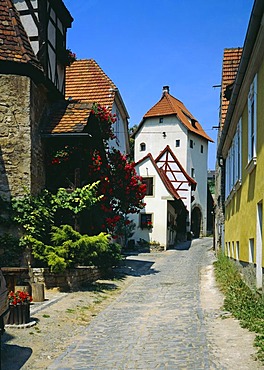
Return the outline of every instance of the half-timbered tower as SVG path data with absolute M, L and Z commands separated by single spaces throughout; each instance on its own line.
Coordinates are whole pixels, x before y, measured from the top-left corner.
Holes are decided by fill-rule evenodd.
M 213 141 L 205 132 L 200 124 L 181 101 L 172 96 L 169 92 L 169 87 L 164 85 L 161 99 L 144 115 L 142 120 L 134 134 L 135 144 L 134 148 L 136 162 L 140 161 L 147 153 L 151 153 L 154 158 L 158 157 L 165 146 L 169 145 L 170 148 L 181 167 L 190 178 L 194 179 L 197 184 L 196 189 L 187 201 L 182 193 L 183 200 L 189 213 L 186 227 L 188 231 L 192 231 L 196 237 L 207 235 L 207 174 L 208 142 Z M 159 198 L 159 193 L 155 195 Z M 169 161 L 167 161 L 167 166 L 169 165 Z

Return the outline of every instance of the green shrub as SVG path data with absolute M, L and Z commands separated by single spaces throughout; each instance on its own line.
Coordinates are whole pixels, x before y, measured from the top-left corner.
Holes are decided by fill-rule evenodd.
M 61 272 L 68 268 L 72 268 L 78 265 L 88 266 L 93 265 L 106 269 L 116 265 L 121 258 L 121 247 L 117 244 L 111 244 L 109 241 L 109 235 L 104 233 L 94 236 L 82 235 L 74 230 L 70 225 L 63 225 L 61 227 L 52 227 L 51 240 L 51 245 L 47 245 L 31 237 L 26 240 L 30 245 L 34 258 L 35 258 L 50 267 L 52 272 Z
M 258 334 L 254 342 L 258 349 L 257 357 L 264 362 L 264 302 L 263 297 L 259 295 L 248 287 L 244 281 L 242 275 L 239 271 L 238 266 L 221 252 L 218 256 L 218 260 L 214 263 L 216 279 L 225 295 L 224 304 L 224 308 L 233 314 L 233 316 L 240 320 L 241 326 L 250 330 Z

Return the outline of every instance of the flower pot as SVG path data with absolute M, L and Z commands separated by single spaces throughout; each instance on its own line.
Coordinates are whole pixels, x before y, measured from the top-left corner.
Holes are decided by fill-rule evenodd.
M 7 324 L 14 325 L 19 325 L 29 323 L 30 319 L 30 304 L 28 303 L 24 304 L 20 304 L 14 305 L 10 304 L 9 306 L 10 310 L 9 317 L 7 323 Z

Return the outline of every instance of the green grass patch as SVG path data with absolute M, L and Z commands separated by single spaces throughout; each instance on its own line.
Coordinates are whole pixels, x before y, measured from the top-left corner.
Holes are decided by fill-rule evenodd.
M 218 260 L 214 263 L 216 279 L 225 296 L 224 303 L 224 309 L 232 313 L 232 315 L 240 321 L 241 326 L 257 334 L 254 344 L 258 348 L 257 357 L 260 360 L 264 362 L 264 301 L 263 296 L 261 296 L 249 288 L 244 281 L 240 272 L 236 264 L 222 253 L 219 253 Z
M 69 308 L 65 310 L 67 311 L 65 312 L 72 314 L 76 312 L 76 310 L 74 309 Z

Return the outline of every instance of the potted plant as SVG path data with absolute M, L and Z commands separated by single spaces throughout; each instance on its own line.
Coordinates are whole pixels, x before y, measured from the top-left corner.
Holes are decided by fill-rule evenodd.
M 145 221 L 147 222 L 142 222 L 141 224 L 141 228 L 143 229 L 147 228 L 145 229 L 151 230 L 153 227 L 153 225 L 151 221 Z
M 32 298 L 30 294 L 28 292 L 24 291 L 17 291 L 15 292 L 11 291 L 8 296 L 10 313 L 9 318 L 7 323 L 11 325 L 16 325 L 25 324 L 29 322 L 30 318 L 30 302 L 32 302 Z

